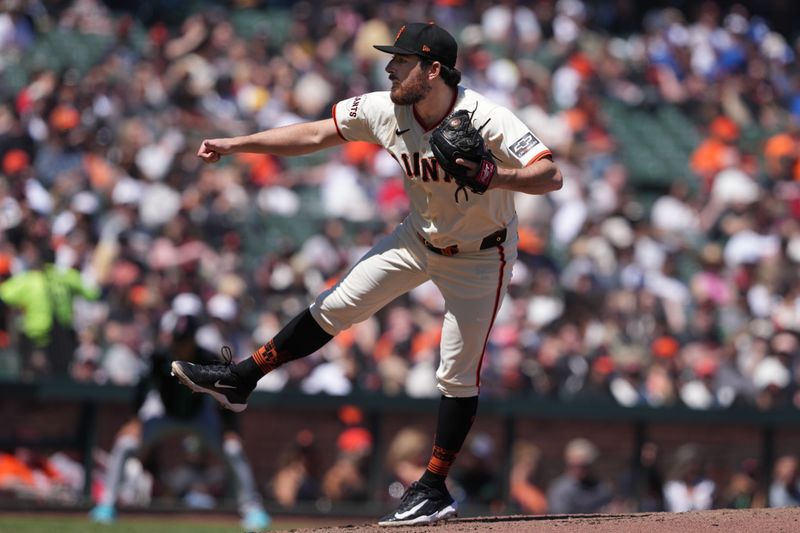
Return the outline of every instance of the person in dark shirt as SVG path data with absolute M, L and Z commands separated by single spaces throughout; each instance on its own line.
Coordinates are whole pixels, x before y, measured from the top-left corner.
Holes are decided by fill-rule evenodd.
M 564 473 L 552 481 L 548 488 L 547 493 L 549 512 L 553 514 L 585 514 L 602 512 L 613 499 L 613 493 L 610 483 L 597 478 L 593 471 L 593 466 L 598 456 L 598 451 L 595 445 L 586 439 L 578 438 L 570 441 L 565 448 L 565 469 Z
M 149 358 L 149 371 L 139 382 L 135 396 L 135 415 L 119 430 L 108 462 L 104 492 L 98 504 L 91 512 L 90 517 L 94 522 L 109 523 L 116 520 L 115 506 L 122 480 L 124 463 L 129 456 L 149 449 L 164 438 L 181 432 L 197 435 L 209 449 L 223 456 L 234 475 L 238 505 L 242 518 L 242 526 L 249 531 L 261 530 L 269 526 L 270 518 L 264 509 L 256 490 L 254 478 L 240 440 L 237 414 L 222 408 L 208 396 L 194 394 L 169 375 L 172 360 L 207 362 L 218 360 L 215 355 L 197 344 L 195 336 L 199 324 L 196 316 L 175 314 L 171 310 L 162 320 L 162 330 L 166 329 L 170 338 L 168 344 L 155 350 Z

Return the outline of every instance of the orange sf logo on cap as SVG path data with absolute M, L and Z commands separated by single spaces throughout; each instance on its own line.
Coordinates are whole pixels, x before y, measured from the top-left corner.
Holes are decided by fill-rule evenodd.
M 430 48 L 426 45 L 423 45 L 422 47 L 422 51 L 426 53 L 428 53 L 430 52 Z
M 405 31 L 406 27 L 404 24 L 397 33 L 395 39 L 395 44 L 399 38 L 400 38 L 401 34 Z

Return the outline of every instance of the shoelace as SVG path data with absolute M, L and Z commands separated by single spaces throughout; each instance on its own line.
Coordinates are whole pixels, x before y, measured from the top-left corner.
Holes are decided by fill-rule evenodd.
M 226 345 L 223 345 L 220 350 L 221 356 L 225 366 L 229 367 L 233 364 L 233 360 L 232 351 L 230 347 Z

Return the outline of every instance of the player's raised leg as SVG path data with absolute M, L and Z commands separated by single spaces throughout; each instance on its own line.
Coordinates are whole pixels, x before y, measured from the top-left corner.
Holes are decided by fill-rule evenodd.
M 230 353 L 224 354 L 225 362 L 220 364 L 200 364 L 183 361 L 173 361 L 171 366 L 172 372 L 183 384 L 195 391 L 209 394 L 226 408 L 238 413 L 246 409 L 249 396 L 262 376 L 285 362 L 305 356 L 315 352 L 333 337 L 321 328 L 307 309 L 294 318 L 270 341 L 259 349 L 249 358 L 238 364 L 232 364 Z
M 172 363 L 173 374 L 183 383 L 195 391 L 210 394 L 225 407 L 239 413 L 247 407 L 247 399 L 261 377 L 284 363 L 310 355 L 320 349 L 337 333 L 367 318 L 398 296 L 417 286 L 427 279 L 418 255 L 410 252 L 407 244 L 411 243 L 418 247 L 412 233 L 401 224 L 392 234 L 385 237 L 366 254 L 336 286 L 320 295 L 312 307 L 303 311 L 293 319 L 273 338 L 248 358 L 237 364 L 231 364 L 229 354 L 225 364 L 201 365 L 178 360 Z

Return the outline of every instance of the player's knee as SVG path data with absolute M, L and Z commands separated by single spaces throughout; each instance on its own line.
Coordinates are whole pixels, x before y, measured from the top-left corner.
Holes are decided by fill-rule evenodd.
M 311 315 L 321 328 L 330 335 L 335 336 L 340 332 L 350 327 L 352 324 L 345 321 L 335 313 L 324 309 L 322 303 L 322 294 L 310 308 Z
M 444 396 L 457 398 L 473 397 L 479 395 L 479 387 L 476 385 L 466 385 L 462 383 L 440 379 L 438 379 L 437 388 Z

